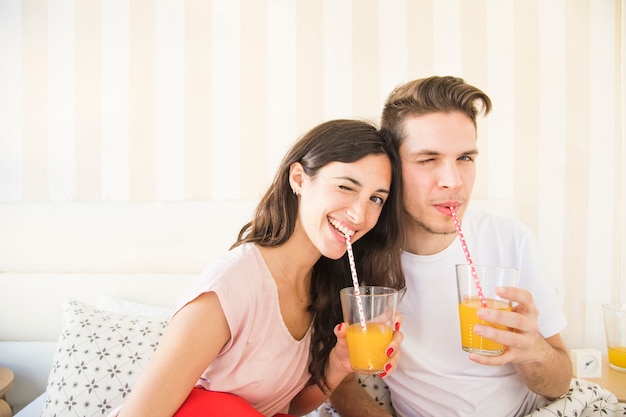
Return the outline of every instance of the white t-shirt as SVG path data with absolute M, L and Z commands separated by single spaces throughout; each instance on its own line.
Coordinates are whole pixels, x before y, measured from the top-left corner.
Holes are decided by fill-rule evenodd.
M 458 238 L 442 252 L 428 256 L 420 256 L 405 252 L 402 260 L 407 283 L 406 293 L 399 302 L 398 309 L 403 316 L 402 330 L 404 334 L 402 353 L 398 367 L 386 380 L 390 389 L 392 404 L 400 417 L 435 416 L 514 416 L 528 414 L 538 397 L 528 389 L 513 364 L 502 366 L 485 366 L 469 361 L 467 352 L 461 350 L 461 342 L 456 284 L 455 265 L 467 263 Z M 519 286 L 530 291 L 539 310 L 539 326 L 542 336 L 548 337 L 561 332 L 567 324 L 556 289 L 559 287 L 549 274 L 530 229 L 514 220 L 468 210 L 464 217 L 462 226 L 465 239 L 474 263 L 512 267 L 519 269 Z

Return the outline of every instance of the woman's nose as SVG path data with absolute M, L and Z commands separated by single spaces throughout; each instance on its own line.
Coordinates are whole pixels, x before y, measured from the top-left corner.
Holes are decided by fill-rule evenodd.
M 349 207 L 347 211 L 347 215 L 350 221 L 356 224 L 358 224 L 362 222 L 364 215 L 364 208 L 362 203 L 359 198 L 355 198 L 353 204 Z

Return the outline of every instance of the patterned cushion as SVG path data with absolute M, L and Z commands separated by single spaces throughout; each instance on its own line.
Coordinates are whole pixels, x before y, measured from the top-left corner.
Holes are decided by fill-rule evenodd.
M 579 379 L 572 379 L 569 391 L 564 395 L 554 400 L 540 399 L 535 410 L 525 417 L 533 417 L 575 416 L 580 417 L 611 417 L 626 416 L 626 404 L 619 403 L 615 395 L 602 387 L 591 382 Z M 385 383 L 377 377 L 357 375 L 360 384 L 390 415 L 395 416 L 389 396 L 389 391 Z M 328 402 L 313 413 L 308 417 L 341 417 Z
M 626 416 L 626 404 L 619 402 L 614 394 L 602 387 L 589 381 L 573 378 L 570 383 L 570 388 L 566 394 L 555 400 L 545 400 L 541 402 L 535 410 L 525 417 L 544 417 L 565 416 L 588 417 L 617 417 Z
M 157 347 L 159 340 L 168 324 L 167 320 L 138 316 L 133 316 L 104 311 L 75 300 L 69 300 L 64 303 L 64 325 L 59 340 L 46 390 L 47 396 L 41 417 L 80 417 L 105 416 L 114 408 L 122 404 L 139 374 Z

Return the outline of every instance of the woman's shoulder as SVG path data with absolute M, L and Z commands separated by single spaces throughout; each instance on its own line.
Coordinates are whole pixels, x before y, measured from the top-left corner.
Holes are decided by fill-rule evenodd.
M 224 253 L 216 258 L 205 266 L 200 275 L 200 279 L 204 279 L 217 280 L 224 276 L 236 275 L 241 279 L 248 277 L 256 276 L 263 271 L 264 262 L 256 245 L 249 243 L 244 243 Z
M 204 268 L 196 280 L 183 292 L 181 305 L 202 293 L 212 291 L 218 293 L 221 298 L 228 298 L 237 293 L 238 300 L 242 301 L 249 296 L 254 298 L 254 294 L 259 294 L 264 281 L 263 277 L 266 269 L 259 251 L 254 244 L 243 244 L 232 249 L 213 260 Z

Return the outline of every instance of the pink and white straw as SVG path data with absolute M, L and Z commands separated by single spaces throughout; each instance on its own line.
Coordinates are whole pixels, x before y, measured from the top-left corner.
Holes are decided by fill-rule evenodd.
M 461 227 L 457 217 L 455 208 L 450 205 L 450 209 L 454 222 L 458 237 L 459 237 L 466 259 L 471 269 L 471 273 L 476 287 L 479 298 L 483 307 L 487 307 L 487 305 L 483 291 L 472 259 L 467 246 Z
M 349 261 L 352 277 L 354 288 L 354 295 L 356 295 L 361 328 L 364 333 L 367 330 L 361 298 L 360 294 L 359 285 L 355 264 L 353 251 L 350 239 L 350 236 L 346 234 L 346 242 Z

